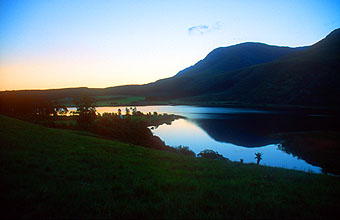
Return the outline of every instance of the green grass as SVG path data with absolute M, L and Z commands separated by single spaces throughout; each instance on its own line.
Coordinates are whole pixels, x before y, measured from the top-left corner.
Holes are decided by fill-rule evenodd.
M 77 125 L 77 121 L 75 120 L 55 120 L 54 123 L 58 125 L 62 125 L 63 124 L 68 125 L 72 125 L 76 126 Z
M 1 161 L 1 199 L 2 203 L 0 213 L 1 218 L 145 218 L 285 218 L 314 218 L 338 215 L 340 200 L 340 182 L 338 177 L 306 173 L 297 171 L 224 161 L 216 161 L 187 157 L 176 154 L 83 135 L 79 132 L 47 128 L 0 115 Z

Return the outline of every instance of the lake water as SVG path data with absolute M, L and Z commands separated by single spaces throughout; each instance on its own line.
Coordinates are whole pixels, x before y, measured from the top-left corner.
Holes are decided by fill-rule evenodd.
M 153 112 L 173 114 L 185 116 L 187 118 L 174 121 L 171 125 L 164 124 L 151 129 L 154 134 L 158 136 L 169 146 L 187 146 L 197 154 L 204 149 L 210 149 L 218 152 L 233 161 L 240 161 L 241 158 L 246 163 L 255 163 L 255 153 L 259 152 L 263 153 L 263 159 L 260 163 L 264 165 L 294 169 L 318 173 L 322 173 L 322 168 L 311 164 L 307 162 L 303 159 L 303 155 L 298 157 L 287 153 L 280 146 L 281 140 L 273 138 L 270 134 L 282 132 L 310 131 L 319 130 L 328 130 L 332 127 L 337 127 L 339 123 L 323 115 L 304 115 L 281 112 L 234 108 L 206 107 L 178 106 L 141 106 L 136 109 L 145 113 Z M 101 113 L 106 112 L 117 112 L 119 108 L 125 113 L 125 107 L 98 107 L 97 111 Z

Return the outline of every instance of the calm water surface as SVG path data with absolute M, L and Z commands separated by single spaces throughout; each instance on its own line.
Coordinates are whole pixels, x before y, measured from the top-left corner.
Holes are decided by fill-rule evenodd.
M 233 161 L 240 161 L 241 158 L 247 163 L 255 163 L 254 155 L 257 151 L 263 153 L 263 159 L 260 164 L 271 166 L 308 171 L 319 173 L 323 172 L 321 168 L 308 163 L 302 159 L 287 153 L 279 147 L 281 141 L 270 136 L 271 133 L 302 131 L 323 130 L 328 130 L 331 120 L 326 120 L 324 115 L 294 115 L 281 112 L 266 111 L 251 109 L 208 107 L 176 106 L 141 106 L 136 109 L 145 113 L 150 112 L 167 113 L 181 115 L 188 118 L 174 121 L 171 125 L 164 124 L 158 127 L 152 128 L 152 132 L 163 140 L 168 146 L 187 146 L 195 152 L 196 154 L 205 149 L 211 149 L 218 152 Z M 97 111 L 101 113 L 106 112 L 117 112 L 119 108 L 125 113 L 125 106 L 123 107 L 98 107 Z

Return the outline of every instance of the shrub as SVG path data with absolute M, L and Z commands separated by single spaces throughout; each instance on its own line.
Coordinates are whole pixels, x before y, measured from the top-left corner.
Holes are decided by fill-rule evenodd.
M 183 155 L 187 156 L 191 156 L 195 157 L 196 156 L 194 152 L 193 151 L 188 148 L 190 147 L 185 146 L 181 146 L 181 145 L 177 147 L 174 148 L 178 151 L 176 152 L 178 152 Z
M 213 159 L 222 160 L 226 160 L 228 159 L 224 157 L 216 151 L 216 152 L 212 150 L 211 150 L 206 149 L 202 151 L 197 155 L 199 156 L 206 159 Z

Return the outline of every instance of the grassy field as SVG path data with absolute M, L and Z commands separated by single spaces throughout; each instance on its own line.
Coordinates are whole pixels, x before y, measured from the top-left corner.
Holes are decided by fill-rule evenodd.
M 315 218 L 339 215 L 340 201 L 340 182 L 338 177 L 306 173 L 297 171 L 224 161 L 207 160 L 200 158 L 187 157 L 169 152 L 160 151 L 84 135 L 80 132 L 47 128 L 0 115 L 1 165 L 1 204 L 0 218 L 116 218 L 271 218 Z

